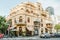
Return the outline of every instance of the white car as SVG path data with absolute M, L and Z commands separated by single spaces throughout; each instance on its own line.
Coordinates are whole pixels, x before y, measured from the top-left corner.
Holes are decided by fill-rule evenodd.
M 41 38 L 50 38 L 52 36 L 50 34 L 46 33 L 45 34 L 41 34 L 40 37 Z

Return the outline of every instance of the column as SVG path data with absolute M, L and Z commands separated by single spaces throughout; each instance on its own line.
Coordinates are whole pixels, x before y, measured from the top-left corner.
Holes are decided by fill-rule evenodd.
M 50 33 L 50 29 L 48 28 L 47 27 L 48 31 L 48 35 Z
M 26 34 L 26 30 L 25 26 L 22 26 L 22 31 L 24 33 L 22 33 L 24 37 Z
M 17 36 L 19 36 L 19 25 L 17 28 Z
M 45 32 L 45 28 L 43 28 L 43 35 Z
M 46 25 L 44 18 L 43 20 L 43 33 L 45 33 L 45 29 Z
M 32 32 L 33 33 L 31 33 L 33 37 L 34 33 L 34 26 L 32 24 L 32 29 L 33 27 Z
M 38 36 L 42 35 L 41 34 L 41 28 L 39 28 L 39 32 Z
M 38 36 L 40 36 L 41 32 L 41 25 L 39 25 L 38 32 L 39 30 Z M 40 21 L 41 22 L 41 18 Z M 40 24 L 41 24 L 42 23 L 40 23 Z

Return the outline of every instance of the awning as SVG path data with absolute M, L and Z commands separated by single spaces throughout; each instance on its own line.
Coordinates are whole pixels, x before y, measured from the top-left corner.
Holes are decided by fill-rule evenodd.
M 26 28 L 30 31 L 34 31 L 34 30 L 33 26 L 29 26 Z
M 19 31 L 17 29 L 13 29 L 10 31 Z
M 10 29 L 14 29 L 16 27 L 10 27 Z
M 14 27 L 8 27 L 7 31 L 8 30 L 10 30 L 16 28 Z

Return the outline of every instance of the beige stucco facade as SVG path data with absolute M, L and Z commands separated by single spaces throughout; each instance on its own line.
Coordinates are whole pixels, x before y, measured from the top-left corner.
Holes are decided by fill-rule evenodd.
M 27 30 L 31 31 L 31 33 L 33 35 L 37 34 L 39 35 L 47 32 L 47 33 L 50 33 L 50 30 L 52 32 L 51 30 L 52 30 L 53 27 L 52 27 L 52 20 L 51 20 L 51 17 L 49 16 L 49 13 L 43 9 L 40 3 L 37 2 L 38 3 L 26 2 L 26 3 L 22 3 L 11 9 L 10 14 L 7 17 L 6 19 L 8 21 L 10 20 L 11 21 L 11 27 L 14 27 L 12 28 L 13 29 L 15 28 L 17 30 L 17 34 L 19 35 L 19 31 L 23 31 L 23 32 L 25 31 L 28 32 Z M 18 29 L 21 28 L 21 29 Z M 34 33 L 37 32 L 37 33 Z M 15 27 L 16 27 L 16 28 Z

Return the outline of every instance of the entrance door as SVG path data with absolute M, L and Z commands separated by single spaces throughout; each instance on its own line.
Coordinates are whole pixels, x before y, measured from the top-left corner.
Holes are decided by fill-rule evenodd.
M 35 29 L 34 34 L 37 35 L 38 35 L 38 29 Z
M 19 35 L 22 35 L 22 27 L 19 27 Z
M 48 29 L 46 27 L 45 29 L 45 33 L 48 33 Z
M 40 24 L 40 22 L 38 21 L 34 21 L 34 28 L 35 32 L 34 30 L 34 35 L 38 35 L 38 31 Z
M 26 36 L 31 36 L 32 31 L 29 31 L 26 27 Z

